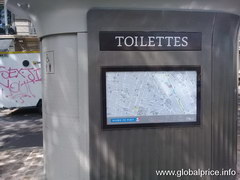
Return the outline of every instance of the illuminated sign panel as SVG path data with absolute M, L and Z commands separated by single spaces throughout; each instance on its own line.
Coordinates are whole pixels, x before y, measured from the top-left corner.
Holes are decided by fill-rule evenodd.
M 170 125 L 183 124 L 199 124 L 200 108 L 200 67 L 136 67 L 132 68 L 128 67 L 118 67 L 114 68 L 102 68 L 103 88 L 103 128 L 125 127 L 148 126 Z

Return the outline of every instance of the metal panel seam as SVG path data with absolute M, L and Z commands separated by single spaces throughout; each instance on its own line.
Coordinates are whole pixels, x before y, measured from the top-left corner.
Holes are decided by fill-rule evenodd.
M 211 99 L 210 97 L 211 101 L 211 111 L 210 109 L 211 115 L 211 168 L 212 170 L 214 166 L 213 163 L 213 158 L 214 154 L 213 149 L 213 131 L 214 133 L 213 128 L 213 115 L 212 111 L 213 101 L 213 95 L 212 97 L 213 91 L 213 58 L 214 60 L 213 53 L 213 45 L 214 39 L 213 41 L 213 36 L 215 29 L 215 24 L 216 14 L 215 12 L 213 19 L 212 27 L 212 31 L 211 38 L 212 36 L 211 43 Z M 209 178 L 212 179 L 212 177 Z

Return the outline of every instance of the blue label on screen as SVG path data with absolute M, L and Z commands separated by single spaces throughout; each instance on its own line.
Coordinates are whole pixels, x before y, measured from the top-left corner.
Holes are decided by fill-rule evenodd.
M 110 122 L 114 123 L 118 123 L 121 122 L 119 123 L 124 122 L 137 122 L 138 120 L 138 118 L 115 118 L 110 120 L 112 121 Z

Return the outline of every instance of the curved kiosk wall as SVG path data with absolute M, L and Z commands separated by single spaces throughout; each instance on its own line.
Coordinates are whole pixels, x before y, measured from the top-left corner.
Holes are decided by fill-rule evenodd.
M 209 170 L 235 169 L 236 159 L 236 102 L 237 96 L 236 92 L 237 84 L 236 68 L 237 44 L 237 37 L 239 21 L 239 17 L 234 15 L 215 13 L 160 11 L 91 10 L 88 15 L 89 102 L 89 130 L 90 164 L 91 168 L 90 179 L 106 179 L 110 180 L 117 179 L 159 179 L 155 170 Z M 183 179 L 201 179 L 201 176 L 182 176 Z M 221 179 L 221 177 L 207 176 L 203 179 Z M 176 179 L 177 177 L 161 176 L 160 179 Z M 235 179 L 232 175 L 222 179 Z

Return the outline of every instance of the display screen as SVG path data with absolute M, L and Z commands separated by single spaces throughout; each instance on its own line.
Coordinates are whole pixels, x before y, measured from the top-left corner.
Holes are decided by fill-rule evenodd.
M 170 68 L 172 67 L 158 68 L 144 68 L 107 68 L 103 70 L 104 90 L 104 123 L 105 127 L 109 126 L 111 127 L 135 125 L 149 125 L 153 126 L 157 124 L 170 124 L 187 123 L 194 124 L 199 122 L 198 115 L 199 111 L 200 79 L 200 68 L 194 67 L 178 67 Z

